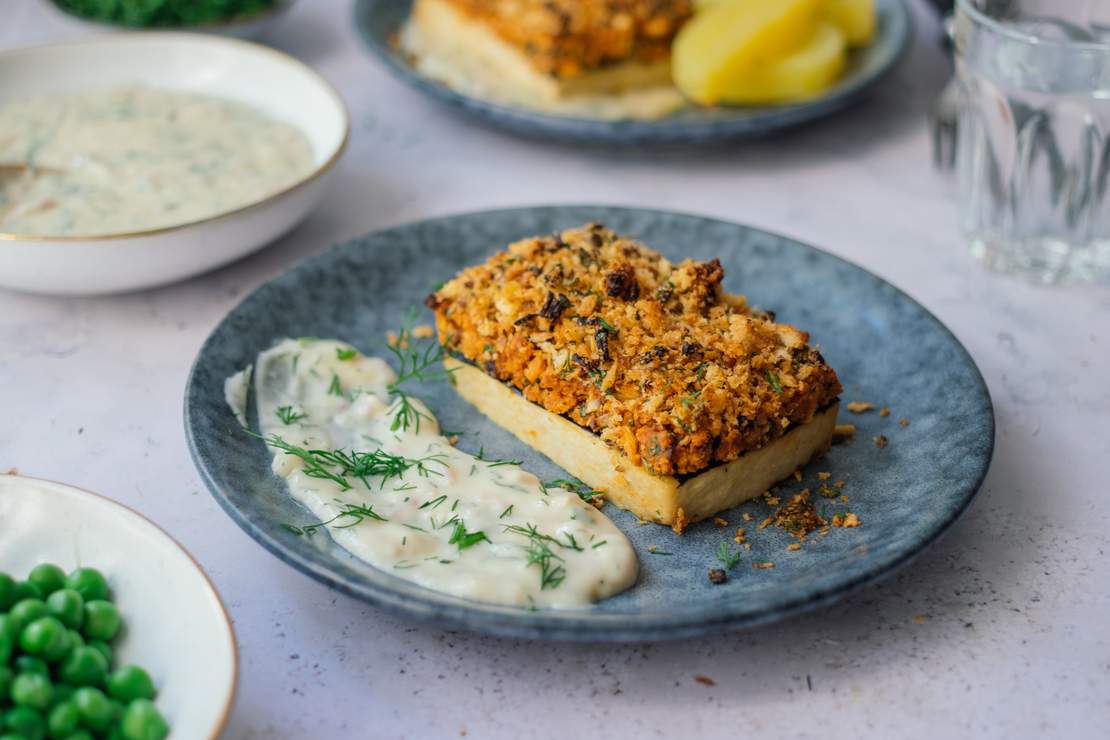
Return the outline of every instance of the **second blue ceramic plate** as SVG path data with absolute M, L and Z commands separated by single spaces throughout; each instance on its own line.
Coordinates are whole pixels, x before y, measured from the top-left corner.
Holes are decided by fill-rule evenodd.
M 673 638 L 759 624 L 828 603 L 903 566 L 937 538 L 968 506 L 988 469 L 995 427 L 989 394 L 974 363 L 953 335 L 913 299 L 865 270 L 805 244 L 745 226 L 686 214 L 612 207 L 560 206 L 482 212 L 414 223 L 356 239 L 298 265 L 251 294 L 220 323 L 203 346 L 186 388 L 185 424 L 191 450 L 202 477 L 223 508 L 251 536 L 283 560 L 328 585 L 393 611 L 487 633 L 567 640 L 643 640 Z M 813 538 L 797 551 L 787 549 L 795 538 L 773 527 L 755 529 L 774 509 L 760 500 L 722 514 L 728 527 L 702 521 L 680 537 L 661 525 L 641 526 L 634 516 L 607 505 L 605 511 L 632 540 L 642 562 L 639 583 L 626 592 L 586 610 L 536 611 L 478 603 L 433 592 L 357 561 L 322 534 L 310 539 L 291 534 L 281 525 L 309 520 L 271 471 L 269 450 L 241 429 L 224 401 L 224 380 L 282 337 L 337 337 L 367 353 L 385 355 L 385 336 L 438 284 L 520 238 L 582 224 L 594 220 L 655 247 L 671 260 L 719 258 L 725 270 L 724 289 L 745 294 L 754 305 L 776 312 L 780 320 L 807 329 L 844 382 L 843 401 L 867 401 L 892 408 L 890 415 L 841 413 L 860 428 L 854 440 L 809 466 L 802 481 L 788 484 L 781 495 L 819 486 L 818 471 L 843 481 L 847 503 L 815 496 L 821 513 L 854 512 L 863 525 Z M 566 477 L 565 472 L 486 419 L 444 384 L 430 384 L 420 391 L 445 428 L 466 430 L 459 447 L 498 458 L 517 458 L 542 479 Z M 746 527 L 750 544 L 725 585 L 712 585 L 706 577 L 722 541 L 731 543 L 737 526 Z M 421 307 L 421 322 L 431 323 L 431 312 Z M 889 441 L 883 449 L 872 440 L 881 434 Z
M 871 45 L 852 53 L 847 71 L 842 79 L 822 96 L 800 104 L 779 106 L 702 108 L 690 106 L 667 117 L 655 120 L 604 120 L 548 114 L 523 108 L 502 105 L 463 94 L 417 71 L 396 46 L 396 36 L 411 12 L 411 0 L 355 0 L 355 23 L 367 47 L 401 79 L 413 87 L 445 103 L 493 124 L 521 134 L 574 142 L 613 145 L 640 145 L 674 143 L 695 144 L 764 135 L 829 115 L 857 101 L 892 69 L 907 49 L 912 36 L 910 15 L 902 0 L 876 0 L 879 21 L 877 37 Z

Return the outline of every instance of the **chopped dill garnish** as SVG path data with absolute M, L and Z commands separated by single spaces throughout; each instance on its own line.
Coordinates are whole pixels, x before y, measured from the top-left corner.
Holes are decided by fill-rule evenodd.
M 484 531 L 467 532 L 464 522 L 459 519 L 456 523 L 448 544 L 457 544 L 459 550 L 461 551 L 474 545 L 482 541 L 489 541 Z
M 396 398 L 394 416 L 389 430 L 395 432 L 399 429 L 406 432 L 410 426 L 414 427 L 415 431 L 419 433 L 421 419 L 431 420 L 430 416 L 422 412 L 413 404 L 410 396 L 405 392 L 398 390 L 390 390 Z
M 730 547 L 728 542 L 721 542 L 718 548 L 716 556 L 717 560 L 723 564 L 726 570 L 731 570 L 738 564 L 741 558 L 741 554 L 739 550 L 733 552 Z
M 411 381 L 423 382 L 444 379 L 454 383 L 453 372 L 443 368 L 440 364 L 444 356 L 443 347 L 437 342 L 429 342 L 422 348 L 416 346 L 418 340 L 412 335 L 412 326 L 416 319 L 418 309 L 414 307 L 407 312 L 395 341 L 388 343 L 387 347 L 397 360 L 399 367 L 397 378 L 387 386 L 387 391 L 398 398 L 390 431 L 407 431 L 410 425 L 419 431 L 420 418 L 430 418 L 415 407 L 400 386 Z
M 650 546 L 647 548 L 649 553 L 656 555 L 670 556 L 674 553 L 667 551 L 659 550 L 657 546 Z
M 561 478 L 543 482 L 541 485 L 543 489 L 558 488 L 562 488 L 576 494 L 584 501 L 591 502 L 596 498 L 604 496 L 604 491 L 591 488 L 579 480 Z
M 783 389 L 778 374 L 770 370 L 765 371 L 766 378 L 775 393 L 781 393 Z
M 275 413 L 278 419 L 285 425 L 290 425 L 307 417 L 307 413 L 297 413 L 293 406 L 280 406 Z
M 342 504 L 342 510 L 331 519 L 297 527 L 289 524 L 281 524 L 283 528 L 299 536 L 312 536 L 320 529 L 329 525 L 334 529 L 343 529 L 352 527 L 367 520 L 388 521 L 386 518 L 373 511 L 372 505 L 366 506 L 351 504 Z M 339 524 L 332 524 L 342 518 L 350 518 L 350 522 Z
M 548 542 L 565 547 L 555 539 L 538 531 L 534 525 L 528 524 L 526 528 L 514 525 L 506 525 L 503 530 L 527 537 L 529 541 L 526 552 L 528 566 L 537 565 L 540 571 L 541 590 L 553 589 L 558 587 L 566 577 L 566 570 L 562 564 L 564 560 L 552 550 Z
M 421 505 L 419 509 L 431 508 L 433 509 L 444 502 L 448 498 L 445 494 L 438 497 L 428 501 Z
M 357 354 L 357 350 L 350 348 L 340 348 L 336 347 L 336 353 L 337 359 L 341 361 L 347 361 L 355 358 Z
M 500 514 L 501 515 L 497 518 L 502 519 L 511 514 L 513 510 L 514 506 L 510 505 Z
M 344 397 L 344 393 L 342 389 L 338 375 L 333 372 L 331 382 L 328 389 L 328 394 L 340 397 Z
M 331 480 L 345 490 L 351 488 L 349 477 L 356 478 L 369 488 L 369 477 L 381 476 L 381 488 L 387 480 L 400 477 L 410 470 L 415 470 L 420 476 L 443 475 L 440 471 L 431 468 L 432 463 L 446 466 L 443 455 L 435 454 L 416 459 L 393 455 L 380 449 L 372 452 L 308 449 L 291 444 L 276 434 L 266 438 L 253 432 L 247 433 L 264 440 L 267 445 L 299 458 L 304 464 L 303 473 L 310 478 Z
M 504 531 L 522 535 L 534 539 L 550 542 L 563 548 L 581 552 L 584 549 L 578 545 L 573 535 L 567 535 L 568 541 L 565 543 L 549 535 L 541 533 L 533 524 L 529 523 L 524 527 L 517 525 L 504 525 Z
M 597 549 L 607 544 L 607 540 L 603 540 L 601 541 L 596 543 L 591 546 L 591 549 Z
M 475 458 L 480 461 L 486 462 L 489 467 L 510 466 L 508 465 L 517 466 L 522 465 L 524 461 L 517 459 L 489 459 L 484 456 L 484 447 L 481 447 Z

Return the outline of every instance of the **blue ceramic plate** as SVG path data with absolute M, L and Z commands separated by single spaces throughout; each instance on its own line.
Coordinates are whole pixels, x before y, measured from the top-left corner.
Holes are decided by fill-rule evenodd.
M 802 243 L 751 228 L 692 215 L 612 207 L 569 206 L 528 208 L 459 215 L 402 226 L 352 241 L 304 262 L 252 293 L 219 324 L 202 348 L 186 386 L 185 421 L 190 448 L 204 480 L 221 505 L 247 533 L 280 558 L 326 584 L 389 610 L 487 633 L 568 640 L 648 640 L 701 634 L 763 623 L 830 602 L 903 566 L 933 541 L 967 508 L 987 470 L 993 445 L 993 411 L 987 389 L 970 356 L 948 330 L 911 298 L 863 269 Z M 837 447 L 807 469 L 804 481 L 785 486 L 784 496 L 805 486 L 816 488 L 818 470 L 846 483 L 847 506 L 816 496 L 819 510 L 853 511 L 864 524 L 854 529 L 838 528 L 792 552 L 786 549 L 793 538 L 773 527 L 755 530 L 772 508 L 752 501 L 725 514 L 727 530 L 704 521 L 679 538 L 664 526 L 638 524 L 634 516 L 608 505 L 605 511 L 632 540 L 643 567 L 636 587 L 586 610 L 538 611 L 488 605 L 438 594 L 359 562 L 324 536 L 298 538 L 280 525 L 310 520 L 269 469 L 270 451 L 241 430 L 224 401 L 223 380 L 286 335 L 336 337 L 368 353 L 384 354 L 384 336 L 439 283 L 519 238 L 594 220 L 643 240 L 673 260 L 720 258 L 725 270 L 725 288 L 807 330 L 843 380 L 845 401 L 864 400 L 892 407 L 890 416 L 844 414 L 860 428 L 854 441 Z M 567 474 L 488 421 L 444 383 L 425 386 L 421 393 L 446 428 L 466 430 L 458 446 L 502 458 L 519 458 L 543 480 Z M 721 541 L 731 541 L 735 526 L 746 526 L 751 545 L 725 585 L 712 585 L 706 577 Z M 890 444 L 881 450 L 871 440 L 882 433 Z M 755 569 L 759 561 L 773 561 L 774 569 Z M 431 312 L 421 308 L 421 321 L 431 322 Z
M 629 120 L 613 121 L 548 114 L 519 107 L 506 106 L 462 94 L 417 71 L 396 46 L 396 35 L 411 11 L 411 0 L 355 0 L 355 23 L 367 47 L 403 81 L 438 100 L 519 134 L 584 143 L 631 145 L 674 143 L 705 143 L 728 139 L 759 136 L 829 115 L 858 100 L 890 71 L 908 48 L 911 37 L 911 18 L 902 0 L 876 0 L 879 17 L 879 31 L 876 39 L 869 47 L 853 52 L 848 69 L 839 83 L 821 97 L 800 104 L 764 107 L 732 107 L 702 108 L 691 106 L 663 119 L 643 121 Z

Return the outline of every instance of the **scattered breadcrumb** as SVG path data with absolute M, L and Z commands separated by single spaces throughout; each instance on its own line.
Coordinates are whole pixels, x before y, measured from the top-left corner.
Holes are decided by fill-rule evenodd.
M 839 502 L 844 503 L 849 503 L 849 497 L 846 495 L 841 495 L 838 500 Z
M 768 517 L 758 525 L 757 529 L 761 530 L 765 528 L 773 523 L 774 519 L 773 517 Z
M 719 516 L 715 516 L 713 520 L 714 524 L 718 526 L 725 527 L 729 525 L 729 522 L 725 519 Z
M 929 616 L 922 614 L 913 616 L 913 621 L 918 624 L 923 624 L 929 621 Z
M 829 498 L 834 498 L 838 495 L 838 491 L 826 485 L 822 485 L 818 488 L 818 492 L 822 497 Z
M 745 550 L 749 550 L 749 552 L 752 548 L 752 544 L 746 542 L 742 545 Z
M 742 528 L 737 528 L 735 534 L 734 541 L 738 544 L 744 544 L 746 537 L 746 530 Z
M 825 525 L 826 521 L 818 514 L 810 499 L 811 495 L 809 489 L 804 489 L 792 498 L 790 502 L 776 510 L 774 517 L 776 526 L 792 534 L 802 540 L 811 532 Z
M 856 428 L 854 424 L 838 424 L 834 427 L 833 436 L 833 443 L 841 443 L 849 440 L 855 436 Z
M 696 675 L 694 678 L 695 681 L 703 685 L 711 687 L 716 686 L 715 681 L 709 677 L 704 675 Z
M 855 513 L 848 512 L 845 517 L 843 527 L 848 528 L 859 527 L 861 524 L 861 522 Z
M 757 561 L 753 563 L 753 568 L 758 569 L 771 569 L 775 567 L 774 563 L 770 561 Z
M 722 584 L 728 582 L 728 574 L 722 569 L 710 569 L 708 572 L 708 578 L 710 582 L 716 585 Z
M 781 500 L 778 496 L 765 495 L 764 499 L 765 503 L 771 506 L 776 506 L 780 504 Z
M 908 427 L 910 422 L 909 422 L 908 418 L 904 417 L 900 418 L 898 422 L 901 427 Z
M 818 472 L 818 476 L 819 480 L 824 481 L 828 481 L 831 477 L 831 472 L 822 471 Z
M 414 338 L 421 339 L 425 339 L 435 337 L 435 331 L 434 326 L 423 324 L 412 327 L 411 334 Z
M 874 404 L 869 402 L 850 402 L 845 406 L 850 413 L 861 414 L 874 409 Z
M 838 489 L 843 489 L 845 485 L 846 485 L 844 480 L 838 480 L 834 483 L 834 487 Z
M 800 549 L 802 544 L 798 543 L 792 543 L 788 545 L 787 550 L 790 551 L 796 551 Z
M 754 518 L 750 513 L 746 512 L 745 511 L 742 515 L 742 517 L 743 521 L 748 522 L 752 522 Z
M 458 444 L 459 439 L 458 435 L 451 435 L 448 439 L 449 443 L 453 446 Z
M 803 476 L 802 472 L 800 469 L 796 469 L 793 474 L 794 479 L 799 482 L 802 480 Z
M 878 435 L 873 438 L 874 443 L 877 447 L 881 449 L 886 447 L 889 442 L 888 438 L 883 435 Z
M 890 408 L 884 405 L 879 411 L 879 416 L 885 418 L 889 416 L 891 412 Z

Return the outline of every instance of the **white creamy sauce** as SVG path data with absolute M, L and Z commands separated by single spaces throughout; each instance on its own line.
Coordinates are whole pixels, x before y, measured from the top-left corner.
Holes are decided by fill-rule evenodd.
M 182 224 L 218 215 L 262 200 L 297 183 L 314 169 L 312 148 L 304 133 L 247 105 L 222 98 L 141 87 L 125 87 L 40 96 L 14 101 L 0 108 L 0 165 L 25 165 L 21 175 L 0 175 L 0 232 L 56 236 L 90 236 L 132 232 Z
M 304 459 L 274 447 L 273 471 L 286 480 L 290 494 L 311 512 L 338 544 L 368 563 L 436 591 L 487 602 L 535 607 L 580 607 L 630 588 L 638 576 L 638 563 L 630 542 L 606 517 L 575 494 L 560 488 L 544 489 L 539 479 L 516 465 L 480 459 L 457 449 L 442 435 L 433 414 L 417 399 L 408 397 L 413 410 L 407 430 L 395 423 L 401 402 L 387 387 L 398 377 L 383 359 L 361 356 L 339 341 L 287 339 L 258 356 L 254 382 L 261 432 L 271 443 L 274 435 L 297 448 L 404 458 L 407 469 L 397 475 L 344 476 L 344 482 L 310 475 Z M 353 507 L 361 507 L 362 515 L 343 515 Z
M 232 410 L 237 420 L 245 429 L 249 426 L 246 418 L 249 396 L 251 374 L 253 366 L 249 366 L 227 378 L 224 384 L 224 395 L 225 401 Z
M 452 46 L 443 41 L 427 39 L 417 24 L 410 22 L 405 25 L 400 35 L 401 47 L 411 55 L 415 68 L 426 76 L 439 81 L 462 94 L 500 104 L 523 107 L 560 115 L 608 120 L 636 119 L 643 120 L 658 119 L 673 113 L 688 103 L 675 85 L 657 85 L 631 89 L 609 94 L 581 94 L 558 99 L 546 98 L 527 85 L 517 84 L 510 78 L 497 73 L 486 58 L 476 54 L 466 45 Z

